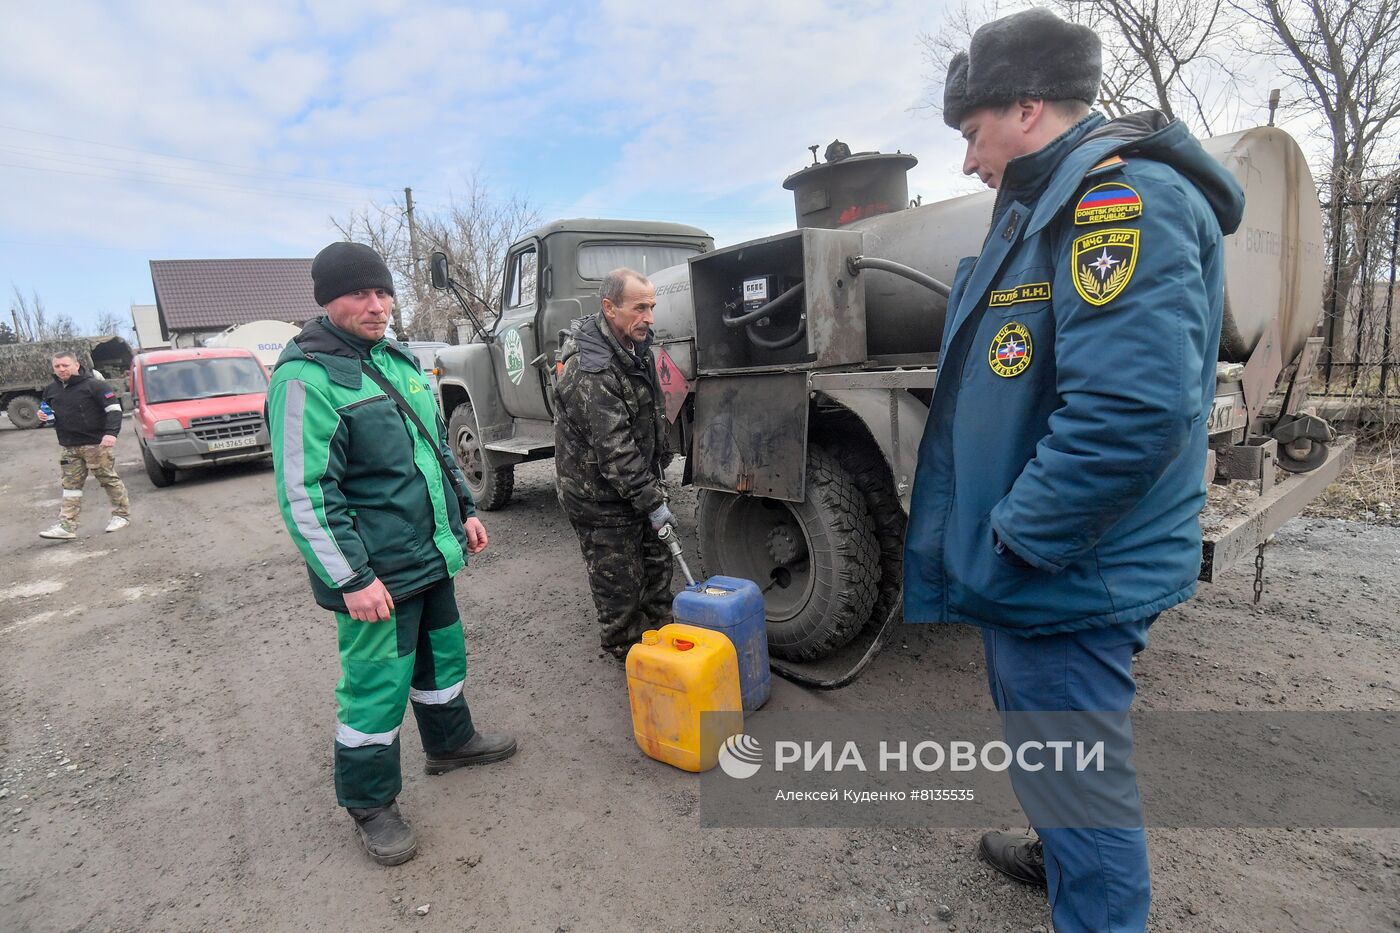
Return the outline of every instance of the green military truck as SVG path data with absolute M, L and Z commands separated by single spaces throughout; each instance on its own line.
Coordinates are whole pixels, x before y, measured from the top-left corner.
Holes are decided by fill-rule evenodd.
M 68 352 L 76 354 L 80 364 L 90 371 L 96 370 L 123 395 L 124 407 L 129 389 L 126 382 L 134 353 L 130 345 L 119 336 L 99 335 L 48 341 L 28 342 L 0 345 L 0 407 L 15 427 L 25 429 L 38 427 L 40 398 L 43 388 L 53 379 L 52 360 L 54 354 Z
M 509 249 L 498 318 L 492 330 L 478 328 L 477 341 L 438 350 L 440 396 L 451 445 L 479 509 L 502 509 L 511 498 L 515 464 L 553 457 L 554 437 L 550 379 L 560 332 L 568 329 L 571 320 L 599 311 L 598 287 L 606 272 L 624 266 L 650 275 L 713 249 L 713 238 L 698 228 L 670 222 L 587 220 L 560 220 L 527 233 Z M 439 253 L 432 260 L 433 286 L 450 287 L 446 257 Z

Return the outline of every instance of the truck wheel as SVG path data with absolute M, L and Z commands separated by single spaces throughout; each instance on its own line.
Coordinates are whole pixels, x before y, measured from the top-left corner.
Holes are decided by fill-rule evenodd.
M 8 403 L 6 411 L 10 421 L 16 428 L 25 429 L 37 428 L 40 423 L 39 418 L 39 399 L 31 395 L 19 395 L 12 398 Z
M 900 500 L 894 488 L 889 469 L 878 449 L 852 444 L 833 449 L 838 460 L 862 495 L 872 519 L 880 554 L 878 591 L 870 620 L 876 624 L 882 623 L 899 597 L 902 586 L 902 561 L 907 519 Z
M 805 502 L 800 503 L 702 490 L 697 503 L 700 555 L 707 572 L 754 580 L 764 592 L 770 653 L 791 660 L 815 660 L 848 643 L 868 621 L 877 596 L 881 550 L 862 494 L 834 456 L 814 446 L 808 454 Z
M 175 470 L 162 464 L 151 455 L 144 445 L 140 445 L 144 467 L 148 477 L 153 485 L 158 488 L 165 488 L 175 483 Z
M 471 402 L 463 402 L 454 409 L 448 424 L 448 434 L 451 450 L 466 479 L 467 485 L 477 508 L 487 512 L 507 506 L 513 491 L 513 465 L 490 466 L 483 444 L 477 434 L 477 424 Z

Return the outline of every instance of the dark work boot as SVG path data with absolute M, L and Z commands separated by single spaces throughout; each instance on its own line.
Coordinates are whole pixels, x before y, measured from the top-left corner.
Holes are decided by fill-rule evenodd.
M 425 770 L 428 775 L 443 774 L 461 767 L 501 761 L 514 755 L 517 749 L 516 740 L 512 736 L 487 734 L 477 730 L 469 741 L 455 751 L 439 756 L 427 755 Z
M 416 837 L 411 827 L 401 816 L 397 803 L 393 801 L 386 806 L 367 808 L 347 808 L 355 823 L 361 841 L 370 857 L 380 865 L 397 865 L 409 861 L 417 854 L 417 844 Z
M 1024 884 L 1045 888 L 1047 884 L 1042 842 L 1039 838 L 1020 832 L 993 831 L 982 836 L 979 846 L 978 856 L 1001 874 Z

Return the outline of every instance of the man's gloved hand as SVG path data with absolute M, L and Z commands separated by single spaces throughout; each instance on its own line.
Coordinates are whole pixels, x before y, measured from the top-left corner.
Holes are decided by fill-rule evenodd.
M 674 527 L 677 523 L 675 516 L 669 509 L 665 502 L 649 513 L 649 519 L 654 531 L 660 532 L 663 527 L 670 525 Z

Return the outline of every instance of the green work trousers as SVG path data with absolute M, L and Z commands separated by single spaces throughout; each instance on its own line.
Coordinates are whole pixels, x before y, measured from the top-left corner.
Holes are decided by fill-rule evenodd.
M 336 613 L 342 675 L 337 686 L 338 719 L 335 746 L 335 785 L 340 806 L 362 808 L 382 806 L 394 801 L 402 787 L 399 736 L 406 701 L 411 701 L 423 747 L 428 755 L 445 755 L 463 746 L 474 734 L 470 711 L 462 694 L 466 672 L 464 636 L 450 577 L 413 596 L 396 601 L 391 621 L 358 622 L 345 613 Z

